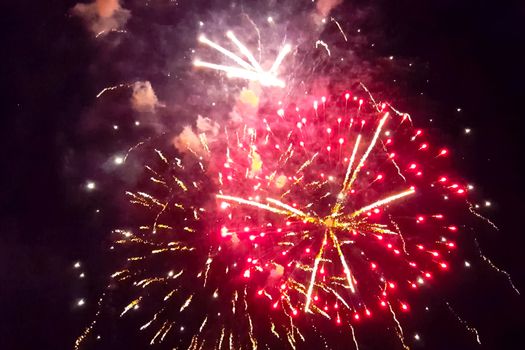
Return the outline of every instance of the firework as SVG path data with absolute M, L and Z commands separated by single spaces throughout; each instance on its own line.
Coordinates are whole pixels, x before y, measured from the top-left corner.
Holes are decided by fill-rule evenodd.
M 256 81 L 265 86 L 285 87 L 285 82 L 277 76 L 278 70 L 282 62 L 291 50 L 291 46 L 287 44 L 282 47 L 272 65 L 268 70 L 264 70 L 251 52 L 235 35 L 232 31 L 228 31 L 226 35 L 246 58 L 249 60 L 249 63 L 234 53 L 228 50 L 216 43 L 208 39 L 206 36 L 202 35 L 199 38 L 199 42 L 212 48 L 237 63 L 240 67 L 229 66 L 206 62 L 199 59 L 194 60 L 194 66 L 207 68 L 225 72 L 229 78 L 239 78 Z
M 270 104 L 261 108 L 256 119 L 244 123 L 231 122 L 222 126 L 220 137 L 199 136 L 199 144 L 181 155 L 172 150 L 150 149 L 152 156 L 145 163 L 145 180 L 127 193 L 136 223 L 115 231 L 115 250 L 123 266 L 112 274 L 113 283 L 133 293 L 123 305 L 119 316 L 126 317 L 140 308 L 145 318 L 138 328 L 149 337 L 151 344 L 166 342 L 186 348 L 220 348 L 298 347 L 323 333 L 316 328 L 317 324 L 333 325 L 334 332 L 349 332 L 357 345 L 355 326 L 377 314 L 390 315 L 395 334 L 406 348 L 398 313 L 410 312 L 409 300 L 417 289 L 448 269 L 449 264 L 444 257 L 455 249 L 459 227 L 447 221 L 445 214 L 464 200 L 468 187 L 442 174 L 449 151 L 426 142 L 424 132 L 413 127 L 409 116 L 375 100 L 364 91 L 362 98 L 348 93 L 279 109 Z M 153 147 L 152 143 L 140 146 L 143 151 Z

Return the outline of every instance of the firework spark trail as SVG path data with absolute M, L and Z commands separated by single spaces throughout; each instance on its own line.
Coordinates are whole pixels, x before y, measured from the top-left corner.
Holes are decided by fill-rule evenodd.
M 263 70 L 259 63 L 255 58 L 249 49 L 240 42 L 232 31 L 227 31 L 226 36 L 237 46 L 241 53 L 242 53 L 247 57 L 250 62 L 251 66 L 257 71 L 259 72 L 263 72 Z
M 102 311 L 102 304 L 104 299 L 106 295 L 105 291 L 99 299 L 97 305 L 97 310 L 94 318 L 92 322 L 86 327 L 82 333 L 75 341 L 74 346 L 74 350 L 79 350 L 81 345 L 86 339 L 92 331 L 96 325 L 99 317 Z
M 228 31 L 226 35 L 247 59 L 250 63 L 247 62 L 237 55 L 210 40 L 203 35 L 198 38 L 200 42 L 218 51 L 238 64 L 241 68 L 223 65 L 207 62 L 197 59 L 194 62 L 194 66 L 208 68 L 226 72 L 228 77 L 241 78 L 260 82 L 263 86 L 268 86 L 285 87 L 285 82 L 277 77 L 276 73 L 280 65 L 286 56 L 291 50 L 290 45 L 285 44 L 278 54 L 269 71 L 264 71 L 259 62 L 254 57 L 250 50 L 238 39 L 232 31 Z
M 375 133 L 370 143 L 368 148 L 360 160 L 353 173 L 348 185 L 348 190 L 350 190 L 364 164 L 373 148 L 374 148 L 380 133 L 381 133 L 382 128 L 386 121 L 389 115 L 388 111 L 380 121 Z
M 259 53 L 259 61 L 261 61 L 262 49 L 261 38 L 261 34 L 259 29 L 255 22 L 252 19 L 247 13 L 243 13 L 242 15 L 248 20 L 255 30 L 257 34 L 258 42 L 258 50 L 257 50 Z
M 349 323 L 350 328 L 352 333 L 352 337 L 354 344 L 356 348 L 356 350 L 359 350 L 359 346 L 357 340 L 355 330 L 351 323 Z
M 118 29 L 112 29 L 108 31 L 106 30 L 105 30 L 98 32 L 95 36 L 95 38 L 98 38 L 103 35 L 107 33 L 119 33 L 123 34 L 128 32 L 126 30 Z
M 515 292 L 519 295 L 520 295 L 520 291 L 519 290 L 514 284 L 509 273 L 506 271 L 498 267 L 487 257 L 482 253 L 480 246 L 476 238 L 474 238 L 474 240 L 476 247 L 477 247 L 479 256 L 495 271 L 504 275 L 507 279 L 510 285 Z
M 315 44 L 315 47 L 318 48 L 320 44 L 322 46 L 323 46 L 326 51 L 328 54 L 328 56 L 331 56 L 331 52 L 328 46 L 325 42 L 321 40 L 317 40 Z
M 476 337 L 476 341 L 480 346 L 481 344 L 479 334 L 477 329 L 471 326 L 456 313 L 453 309 L 449 303 L 450 302 L 444 301 L 447 306 L 449 310 L 462 325 L 470 332 Z
M 355 286 L 353 280 L 353 276 L 351 272 L 350 268 L 349 268 L 344 255 L 342 251 L 336 235 L 334 234 L 332 230 L 329 230 L 330 236 L 334 245 L 335 246 L 342 265 L 343 265 L 344 271 L 348 284 L 349 287 L 352 293 L 356 293 Z
M 499 231 L 499 229 L 493 222 L 476 211 L 475 210 L 473 205 L 471 202 L 467 201 L 467 203 L 469 206 L 469 211 L 476 216 L 490 225 L 497 231 Z
M 220 52 L 224 55 L 232 59 L 233 60 L 242 67 L 247 70 L 255 70 L 255 68 L 253 67 L 247 62 L 232 52 L 215 43 L 207 38 L 203 35 L 202 34 L 199 38 L 200 42 L 207 45 L 216 50 Z
M 347 39 L 347 37 L 342 29 L 342 28 L 338 21 L 336 20 L 332 17 L 331 16 L 331 20 L 333 23 L 334 21 L 337 26 L 340 32 L 344 38 L 345 41 L 349 41 Z
M 354 161 L 357 153 L 361 138 L 361 134 L 359 134 L 356 139 L 352 153 L 350 158 L 342 188 L 339 194 L 337 202 L 332 211 L 332 215 L 337 215 L 345 199 L 348 192 L 348 184 Z
M 108 91 L 112 91 L 117 89 L 125 87 L 129 88 L 132 87 L 132 84 L 126 84 L 122 83 L 124 84 L 120 84 L 113 86 L 107 87 L 101 90 L 96 96 L 96 98 L 98 98 Z
M 389 301 L 387 304 L 388 306 L 393 319 L 395 322 L 397 327 L 396 334 L 400 340 L 404 349 L 407 350 L 411 350 L 405 342 L 403 329 L 400 323 L 397 318 L 395 313 Z
M 304 219 L 305 220 L 312 220 L 307 214 L 301 211 L 278 200 L 270 198 L 265 198 L 268 202 L 285 209 L 299 217 Z
M 358 210 L 349 215 L 352 217 L 355 217 L 363 213 L 373 209 L 390 203 L 399 199 L 410 195 L 415 193 L 415 189 L 411 188 L 410 189 L 394 195 L 385 198 L 377 201 Z
M 381 144 L 384 151 L 388 156 L 392 164 L 393 164 L 397 171 L 398 176 L 402 178 L 404 182 L 407 182 L 407 180 L 405 176 L 402 173 L 400 168 L 396 162 L 393 156 L 388 154 L 388 152 L 386 146 L 382 140 L 381 143 Z
M 124 316 L 128 311 L 138 305 L 142 299 L 142 297 L 139 297 L 131 302 L 125 307 L 123 311 L 120 315 L 120 317 Z
M 293 213 L 289 211 L 286 211 L 275 208 L 268 205 L 264 204 L 254 201 L 248 200 L 241 198 L 228 195 L 222 195 L 218 194 L 217 193 L 216 198 L 236 202 L 240 204 L 244 204 L 255 207 L 272 212 L 278 214 L 289 216 L 293 215 Z
M 410 255 L 407 250 L 406 247 L 406 242 L 404 238 L 400 228 L 398 224 L 393 220 L 391 215 L 389 213 L 389 217 L 390 221 L 395 228 L 398 235 L 402 243 L 402 247 L 403 251 L 406 255 Z
M 320 248 L 317 254 L 315 259 L 313 268 L 308 289 L 306 301 L 305 306 L 305 311 L 307 312 L 311 312 L 310 310 L 311 298 L 318 268 L 320 262 L 323 254 L 325 244 L 324 243 L 327 239 L 327 235 L 326 230 L 324 236 L 324 237 Z

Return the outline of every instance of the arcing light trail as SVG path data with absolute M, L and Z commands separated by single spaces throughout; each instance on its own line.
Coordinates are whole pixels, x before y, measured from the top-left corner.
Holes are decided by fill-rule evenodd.
M 254 81 L 258 81 L 261 85 L 265 86 L 284 87 L 286 83 L 281 79 L 277 75 L 281 63 L 291 50 L 291 46 L 287 44 L 280 50 L 270 69 L 264 70 L 248 48 L 240 42 L 232 31 L 228 31 L 226 35 L 234 44 L 244 56 L 248 59 L 249 63 L 239 56 L 207 38 L 203 34 L 199 38 L 199 42 L 212 48 L 229 58 L 241 67 L 230 66 L 207 62 L 197 59 L 194 62 L 194 66 L 212 69 L 225 72 L 229 78 L 240 78 Z

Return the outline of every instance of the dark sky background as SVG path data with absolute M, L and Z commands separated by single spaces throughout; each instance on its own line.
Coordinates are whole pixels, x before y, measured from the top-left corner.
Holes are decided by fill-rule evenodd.
M 88 148 L 111 151 L 126 144 L 123 140 L 94 139 L 85 130 L 85 118 L 95 113 L 95 96 L 103 86 L 140 79 L 159 83 L 158 72 L 143 70 L 127 76 L 134 66 L 120 70 L 115 68 L 127 54 L 118 48 L 113 52 L 94 38 L 69 11 L 76 1 L 21 1 L 0 4 L 2 57 L 0 72 L 2 78 L 1 145 L 3 183 L 0 199 L 0 349 L 68 349 L 94 314 L 94 305 L 103 289 L 110 263 L 105 253 L 116 210 L 110 193 L 86 194 L 85 181 L 101 171 L 92 167 L 98 158 L 86 160 L 85 154 L 96 154 Z M 460 1 L 447 0 L 415 1 L 373 1 L 378 26 L 383 30 L 375 54 L 405 58 L 418 63 L 417 72 L 407 77 L 404 93 L 414 97 L 414 108 L 421 115 L 428 106 L 435 124 L 453 150 L 458 172 L 475 184 L 478 203 L 491 200 L 492 206 L 480 210 L 501 228 L 496 232 L 481 224 L 476 236 L 484 253 L 498 266 L 509 272 L 518 288 L 525 291 L 524 257 L 525 235 L 524 223 L 525 203 L 524 167 L 525 127 L 523 107 L 525 99 L 524 39 L 525 7 L 518 2 Z M 459 267 L 428 299 L 436 311 L 430 315 L 415 315 L 411 322 L 417 325 L 424 342 L 417 344 L 408 339 L 413 348 L 436 349 L 515 349 L 523 347 L 524 299 L 514 294 L 504 276 L 493 271 L 477 256 L 470 236 L 461 252 L 474 266 L 467 272 Z M 128 26 L 146 26 L 149 19 L 177 26 L 184 16 L 179 11 L 196 11 L 207 2 L 199 1 L 176 10 L 166 7 L 162 12 L 141 8 L 140 21 L 131 19 Z M 443 299 L 450 301 L 459 315 L 479 330 L 483 345 L 477 345 L 443 306 Z M 147 65 L 159 56 L 135 54 L 141 63 Z M 342 13 L 351 6 L 363 6 L 364 1 L 342 4 Z M 84 297 L 88 304 L 82 308 L 76 307 L 76 299 Z M 80 270 L 72 268 L 75 261 L 83 262 Z M 82 281 L 77 277 L 81 269 L 87 275 Z M 116 344 L 122 344 L 116 325 Z M 337 17 L 351 29 L 339 11 Z M 164 85 L 176 89 L 177 81 Z M 472 128 L 472 133 L 465 135 L 464 128 Z

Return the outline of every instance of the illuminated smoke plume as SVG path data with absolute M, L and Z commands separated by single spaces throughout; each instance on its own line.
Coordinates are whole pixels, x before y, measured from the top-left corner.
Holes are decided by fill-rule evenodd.
M 316 11 L 313 15 L 314 21 L 318 24 L 323 18 L 327 17 L 332 10 L 333 9 L 342 3 L 342 0 L 321 0 L 316 3 Z
M 127 22 L 131 15 L 130 11 L 121 7 L 119 0 L 96 0 L 89 4 L 77 3 L 72 9 L 72 14 L 81 18 L 85 23 L 89 30 L 98 36 L 106 34 L 111 31 L 118 30 L 122 28 Z
M 175 148 L 181 153 L 185 153 L 189 150 L 200 155 L 204 155 L 205 151 L 203 144 L 206 144 L 206 140 L 213 139 L 219 134 L 219 125 L 208 118 L 198 115 L 196 123 L 196 133 L 191 126 L 185 126 L 180 134 L 175 137 L 172 142 Z
M 139 112 L 154 112 L 155 108 L 160 105 L 157 97 L 149 81 L 138 81 L 133 84 L 133 93 L 131 97 L 131 102 L 133 109 Z

